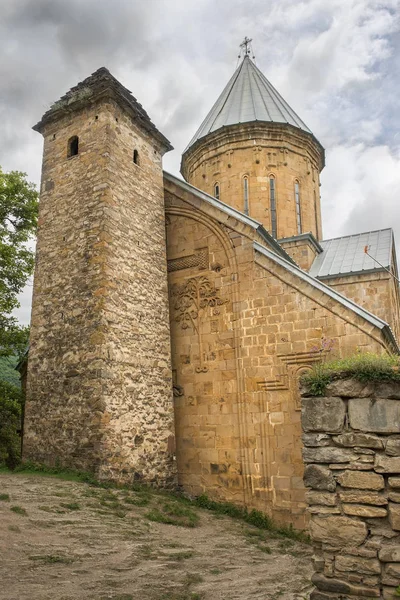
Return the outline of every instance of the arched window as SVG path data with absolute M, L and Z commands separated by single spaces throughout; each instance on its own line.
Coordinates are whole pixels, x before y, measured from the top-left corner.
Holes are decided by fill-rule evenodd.
M 271 233 L 274 238 L 277 239 L 277 221 L 276 198 L 276 183 L 274 175 L 270 175 L 269 181 L 270 203 L 271 225 Z
M 300 189 L 299 184 L 300 183 L 296 180 L 294 184 L 295 197 L 296 213 L 297 229 L 297 233 L 300 234 L 302 233 L 301 210 Z
M 315 219 L 316 237 L 318 239 L 319 239 L 319 235 L 318 218 L 318 213 L 317 204 L 316 193 L 314 189 L 314 205 Z
M 214 185 L 214 196 L 218 201 L 220 198 L 220 186 L 218 182 L 217 181 Z
M 71 157 L 77 155 L 78 155 L 79 149 L 79 140 L 78 136 L 73 136 L 68 140 L 67 151 L 67 157 Z
M 244 177 L 243 178 L 243 190 L 244 210 L 244 214 L 249 215 L 249 186 L 248 177 L 246 176 Z
M 139 153 L 137 149 L 134 149 L 133 154 L 133 160 L 134 164 L 138 165 L 140 164 L 139 159 Z

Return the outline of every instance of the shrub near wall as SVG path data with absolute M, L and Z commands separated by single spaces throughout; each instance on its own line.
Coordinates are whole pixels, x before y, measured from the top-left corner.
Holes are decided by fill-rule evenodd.
M 308 510 L 310 514 L 310 533 L 315 550 L 313 583 L 316 587 L 311 596 L 311 600 L 338 600 L 363 598 L 400 599 L 400 379 L 397 370 L 392 368 L 391 359 L 371 359 L 356 359 L 362 369 L 337 364 L 336 369 L 326 366 L 306 379 L 302 391 L 302 418 L 305 470 L 304 481 L 307 488 Z M 369 367 L 362 366 L 363 361 L 371 363 Z

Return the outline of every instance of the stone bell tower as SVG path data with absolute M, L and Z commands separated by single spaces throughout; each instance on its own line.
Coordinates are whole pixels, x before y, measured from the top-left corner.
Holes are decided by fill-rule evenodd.
M 27 459 L 92 471 L 100 477 L 128 480 L 134 478 L 167 486 L 175 479 L 175 465 L 172 453 L 174 429 L 171 379 L 163 187 L 161 157 L 172 146 L 156 128 L 139 103 L 105 68 L 101 68 L 71 90 L 50 108 L 35 127 L 44 137 L 44 147 L 36 267 L 34 283 L 23 456 Z
M 188 182 L 259 221 L 269 232 L 303 268 L 308 269 L 319 251 L 318 240 L 322 239 L 319 175 L 324 165 L 324 149 L 309 129 L 251 60 L 245 39 L 246 50 L 241 63 L 187 147 L 182 157 L 181 172 Z

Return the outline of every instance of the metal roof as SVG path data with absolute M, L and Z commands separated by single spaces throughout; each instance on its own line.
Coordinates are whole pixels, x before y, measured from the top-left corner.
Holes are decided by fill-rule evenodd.
M 394 349 L 396 353 L 400 353 L 400 350 L 395 337 L 388 323 L 368 311 L 353 301 L 344 296 L 331 287 L 323 283 L 298 267 L 272 252 L 257 242 L 253 242 L 253 246 L 258 253 L 269 258 L 286 269 L 293 274 L 320 291 L 326 294 L 370 323 L 381 330 L 385 338 Z
M 287 123 L 311 134 L 311 131 L 271 84 L 247 55 L 246 55 L 216 102 L 185 150 L 192 146 L 199 139 L 225 126 L 248 122 L 261 121 L 268 122 Z
M 393 233 L 391 228 L 325 240 L 319 242 L 324 251 L 316 257 L 309 272 L 313 277 L 322 278 L 344 275 L 358 274 L 366 272 L 380 271 L 386 268 L 390 268 L 392 261 L 393 239 Z M 380 265 L 364 252 L 367 245 L 368 247 L 368 253 L 381 264 Z

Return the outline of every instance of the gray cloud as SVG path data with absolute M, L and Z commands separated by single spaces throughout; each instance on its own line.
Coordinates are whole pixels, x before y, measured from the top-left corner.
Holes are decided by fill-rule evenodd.
M 42 146 L 41 137 L 30 129 L 48 107 L 71 87 L 101 66 L 105 66 L 130 89 L 146 109 L 157 126 L 171 141 L 176 149 L 165 157 L 165 168 L 178 173 L 181 153 L 233 72 L 237 61 L 238 45 L 245 35 L 252 37 L 257 64 L 324 144 L 327 152 L 327 166 L 323 174 L 322 193 L 327 236 L 393 225 L 400 236 L 400 218 L 395 201 L 400 190 L 400 116 L 398 102 L 400 83 L 396 78 L 400 65 L 400 0 L 246 0 L 195 0 L 150 0 L 144 2 L 126 0 L 3 0 L 0 21 L 0 47 L 3 59 L 0 65 L 0 163 L 3 168 L 27 171 L 31 179 L 39 181 Z

